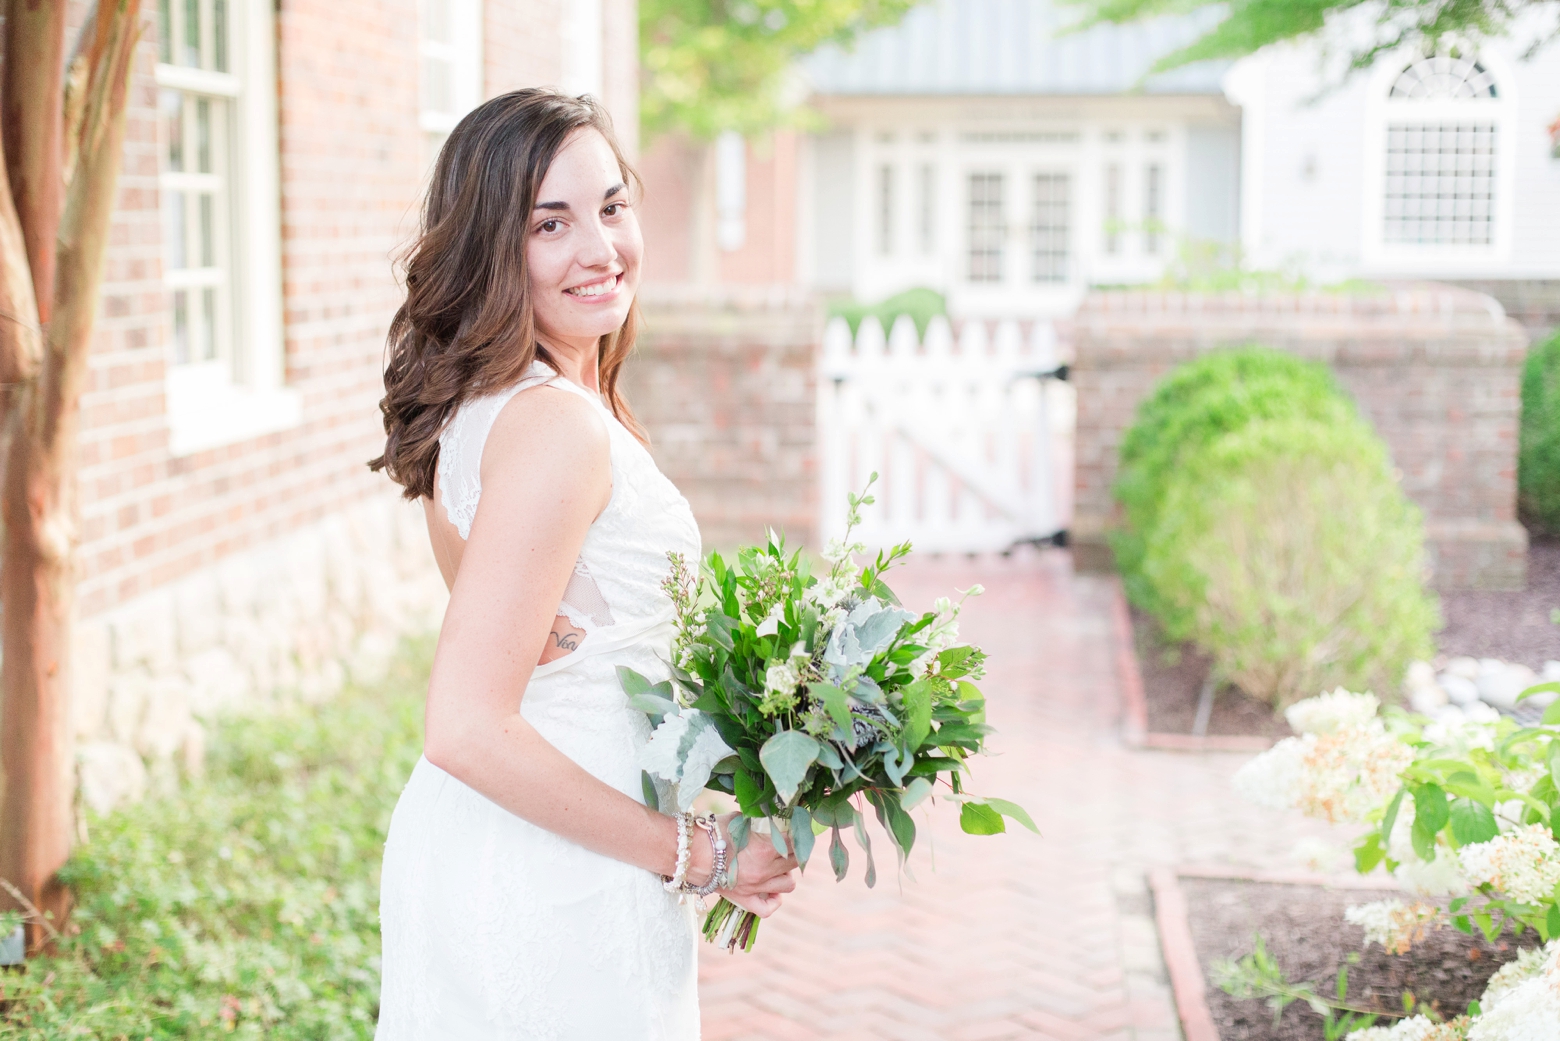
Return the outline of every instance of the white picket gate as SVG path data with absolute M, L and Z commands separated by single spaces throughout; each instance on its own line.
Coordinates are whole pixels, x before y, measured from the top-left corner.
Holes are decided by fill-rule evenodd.
M 837 317 L 827 326 L 820 363 L 819 400 L 822 530 L 827 538 L 843 534 L 847 492 L 860 490 L 873 472 L 879 473 L 874 505 L 864 510 L 856 538 L 875 548 L 910 539 L 921 552 L 1003 551 L 1018 543 L 1058 537 L 1063 525 L 1058 502 L 1052 427 L 1045 381 L 1066 374 L 1058 365 L 1053 325 L 1036 320 L 1026 337 L 1016 321 L 964 321 L 957 343 L 946 319 L 933 318 L 922 343 L 909 316 L 899 316 L 888 336 L 874 316 L 862 321 L 853 342 L 847 322 Z

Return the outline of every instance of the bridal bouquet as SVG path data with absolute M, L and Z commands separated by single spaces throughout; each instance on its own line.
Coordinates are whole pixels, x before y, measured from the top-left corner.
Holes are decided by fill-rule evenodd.
M 657 779 L 685 811 L 705 787 L 733 795 L 743 815 L 732 820 L 731 841 L 737 850 L 762 833 L 784 855 L 790 849 L 804 866 L 826 832 L 829 859 L 838 880 L 846 876 L 849 858 L 841 833 L 851 830 L 866 859 L 866 883 L 877 878 L 863 810 L 870 806 L 904 861 L 915 841 L 916 828 L 909 811 L 934 793 L 961 804 L 961 826 L 970 834 L 1003 833 L 1007 816 L 1036 831 L 1026 811 L 1007 800 L 973 797 L 962 788 L 967 757 L 985 751 L 984 698 L 973 682 L 983 676 L 984 653 L 958 640 L 959 604 L 940 598 L 932 611 L 916 613 L 903 608 L 882 575 L 911 552 L 905 542 L 858 569 L 850 555 L 865 548 L 847 541 L 871 496 L 851 496 L 846 538 L 829 546 L 827 575 L 815 576 L 799 550 L 787 555 L 784 539 L 771 533 L 767 546 L 742 548 L 733 565 L 712 553 L 699 575 L 676 553 L 666 585 L 678 613 L 671 679 L 656 685 L 629 668 L 618 669 L 624 691 L 655 727 L 642 761 L 646 801 L 659 807 Z M 759 919 L 723 899 L 705 916 L 704 937 L 733 951 L 753 947 Z

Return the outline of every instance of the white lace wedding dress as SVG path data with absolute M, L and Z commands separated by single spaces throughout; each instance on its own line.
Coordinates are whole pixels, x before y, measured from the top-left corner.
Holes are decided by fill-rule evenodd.
M 383 957 L 378 1041 L 691 1041 L 699 1037 L 694 909 L 666 892 L 655 873 L 604 857 L 521 819 L 421 758 L 394 812 L 385 851 L 381 899 Z M 600 411 L 610 433 L 612 488 L 609 504 L 590 528 L 560 611 L 587 633 L 577 651 L 536 669 L 520 703 L 521 714 L 549 741 L 595 776 L 642 803 L 639 751 L 651 732 L 646 718 L 627 704 L 614 668 L 625 664 L 658 681 L 666 676 L 672 608 L 660 586 L 668 572 L 668 550 L 698 561 L 699 534 L 687 502 L 657 469 L 647 451 L 592 394 L 537 363 L 519 386 L 463 403 L 440 438 L 439 474 L 443 507 L 463 538 L 468 536 L 480 495 L 479 464 L 485 439 L 500 410 L 518 391 L 544 383 L 582 395 Z

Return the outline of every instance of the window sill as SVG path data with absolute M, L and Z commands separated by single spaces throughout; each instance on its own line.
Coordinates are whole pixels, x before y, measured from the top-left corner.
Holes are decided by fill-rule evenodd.
M 167 380 L 167 412 L 170 428 L 170 451 L 177 457 L 244 441 L 266 434 L 298 426 L 301 422 L 301 392 L 286 388 L 254 389 L 236 385 L 201 366 L 181 366 L 170 370 Z

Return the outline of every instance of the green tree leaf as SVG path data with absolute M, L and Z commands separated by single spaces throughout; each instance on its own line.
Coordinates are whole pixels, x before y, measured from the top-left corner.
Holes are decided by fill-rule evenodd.
M 790 802 L 803 782 L 809 769 L 818 757 L 819 745 L 814 738 L 800 731 L 789 730 L 776 733 L 760 749 L 760 759 L 783 802 Z
M 1498 828 L 1492 812 L 1489 807 L 1468 798 L 1458 798 L 1451 803 L 1450 818 L 1452 835 L 1460 846 L 1489 841 L 1497 836 Z
M 842 731 L 851 731 L 852 723 L 848 706 L 848 694 L 842 689 L 833 685 L 822 683 L 813 683 L 808 688 L 809 693 L 823 703 L 831 718 Z

